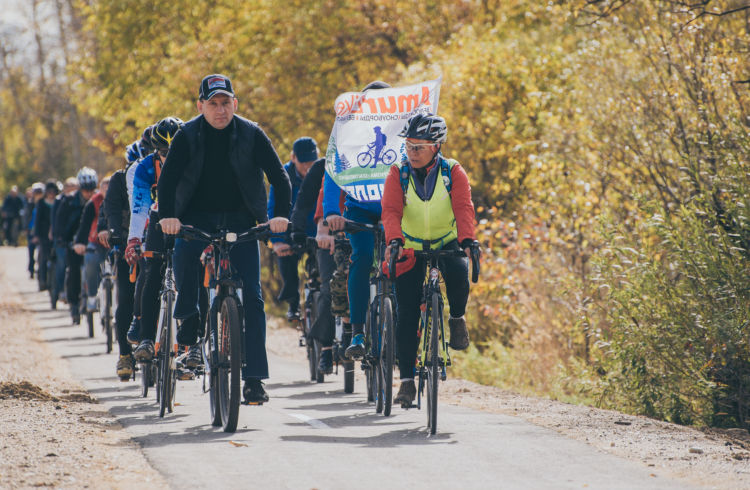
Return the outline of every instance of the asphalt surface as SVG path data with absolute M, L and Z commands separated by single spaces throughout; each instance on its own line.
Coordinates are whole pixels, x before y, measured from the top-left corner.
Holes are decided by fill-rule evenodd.
M 98 330 L 94 339 L 88 338 L 85 326 L 72 326 L 65 305 L 51 312 L 46 293 L 38 293 L 32 281 L 20 280 L 18 285 L 46 340 L 54 345 L 57 353 L 68 361 L 73 375 L 118 419 L 133 440 L 140 444 L 149 462 L 176 488 L 287 488 L 291 489 L 384 488 L 497 488 L 680 489 L 691 488 L 683 481 L 671 480 L 646 467 L 599 451 L 587 445 L 513 417 L 486 413 L 444 404 L 440 406 L 437 436 L 428 436 L 425 411 L 395 409 L 389 418 L 375 413 L 374 405 L 368 404 L 359 378 L 354 394 L 343 394 L 343 375 L 331 376 L 322 384 L 308 382 L 303 350 L 295 360 L 269 355 L 271 376 L 266 385 L 271 401 L 263 406 L 242 406 L 237 433 L 228 434 L 210 425 L 208 395 L 201 393 L 202 379 L 178 382 L 175 412 L 159 419 L 153 389 L 147 398 L 140 398 L 140 382 L 120 382 L 115 376 L 116 353 L 106 354 L 103 333 Z M 2 266 L 19 268 L 18 278 L 23 277 L 24 260 Z

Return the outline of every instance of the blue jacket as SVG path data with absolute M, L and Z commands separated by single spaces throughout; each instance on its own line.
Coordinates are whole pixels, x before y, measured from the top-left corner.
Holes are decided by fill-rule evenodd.
M 133 164 L 133 168 L 128 172 L 128 176 L 132 176 L 133 180 L 127 182 L 130 199 L 130 224 L 129 228 L 128 239 L 135 238 L 143 238 L 151 206 L 155 203 L 157 178 L 155 165 L 161 164 L 157 161 L 154 152 Z
M 299 190 L 303 180 L 296 170 L 292 161 L 284 165 L 284 169 L 288 175 L 291 185 L 292 190 L 291 205 L 293 209 L 296 202 Z M 314 237 L 317 233 L 317 228 L 314 219 L 315 211 L 314 208 L 307 218 L 305 231 L 307 236 Z M 269 198 L 267 206 L 268 216 L 269 220 L 275 216 L 275 193 L 274 186 L 270 185 Z M 280 237 L 271 237 L 270 241 L 273 243 L 285 241 Z

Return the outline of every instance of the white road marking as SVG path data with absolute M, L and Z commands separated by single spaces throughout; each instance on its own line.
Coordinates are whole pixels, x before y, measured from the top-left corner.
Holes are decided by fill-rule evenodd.
M 286 412 L 287 414 L 304 422 L 317 429 L 330 429 L 331 427 L 319 420 L 308 416 L 303 414 Z

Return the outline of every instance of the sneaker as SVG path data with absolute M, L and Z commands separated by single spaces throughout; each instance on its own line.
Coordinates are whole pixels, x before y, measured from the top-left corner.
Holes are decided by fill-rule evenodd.
M 197 368 L 203 364 L 203 360 L 202 356 L 201 347 L 199 343 L 194 345 L 190 346 L 187 354 L 184 360 L 184 365 L 188 368 L 193 369 Z
M 141 339 L 139 334 L 140 324 L 140 319 L 134 317 L 127 333 L 127 341 L 132 344 L 138 345 Z
M 396 396 L 393 401 L 400 404 L 402 408 L 407 409 L 411 407 L 416 396 L 416 388 L 415 383 L 413 379 L 409 379 L 407 380 L 402 380 L 399 390 Z
M 132 377 L 134 368 L 134 362 L 133 357 L 129 354 L 125 355 L 120 355 L 116 367 L 116 372 L 121 381 L 128 381 Z
M 86 308 L 88 312 L 91 312 L 98 311 L 97 298 L 95 297 L 90 297 L 86 299 Z
M 133 354 L 137 362 L 146 362 L 151 361 L 154 357 L 155 353 L 154 342 L 148 339 L 141 341 L 135 350 Z
M 192 370 L 184 368 L 178 367 L 177 369 L 176 376 L 178 380 L 191 380 L 195 379 L 195 374 Z
M 345 356 L 349 359 L 354 360 L 359 360 L 363 357 L 365 352 L 364 341 L 364 334 L 357 334 L 353 336 L 351 343 L 347 348 L 345 352 Z
M 449 346 L 455 350 L 464 350 L 469 347 L 470 340 L 464 316 L 459 318 L 449 318 L 450 341 Z
M 327 348 L 320 351 L 320 357 L 318 367 L 318 371 L 324 374 L 332 374 L 333 370 L 333 353 L 331 348 Z
M 243 388 L 243 396 L 246 403 L 253 404 L 262 404 L 269 401 L 269 398 L 264 388 L 263 382 L 258 379 L 253 378 L 249 379 L 246 379 Z
M 286 316 L 288 321 L 292 322 L 293 321 L 299 321 L 301 317 L 299 311 L 299 307 L 294 307 L 290 305 L 287 312 Z
M 77 310 L 77 309 L 73 312 L 71 312 L 72 321 L 73 325 L 80 325 L 81 321 L 81 317 Z

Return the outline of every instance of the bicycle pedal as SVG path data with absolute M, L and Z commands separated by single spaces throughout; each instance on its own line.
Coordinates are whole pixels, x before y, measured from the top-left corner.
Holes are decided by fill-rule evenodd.
M 244 401 L 243 400 L 242 405 L 255 406 L 260 406 L 264 404 L 264 402 L 252 402 Z

